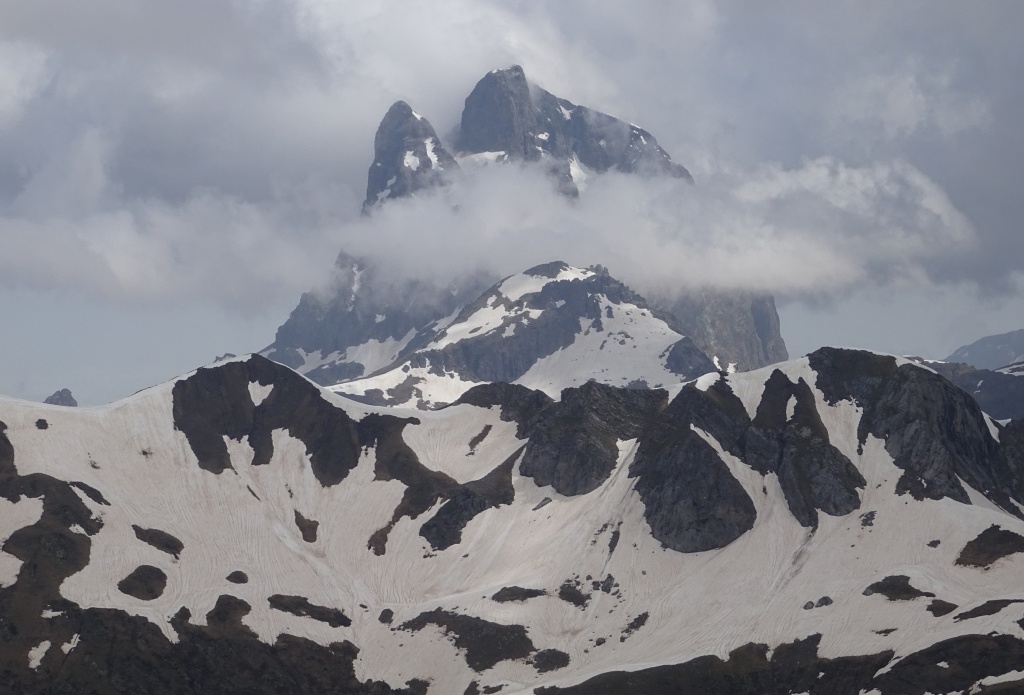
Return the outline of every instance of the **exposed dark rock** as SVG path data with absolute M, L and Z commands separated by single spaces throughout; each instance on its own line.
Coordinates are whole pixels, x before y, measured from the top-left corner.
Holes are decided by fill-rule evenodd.
M 864 514 L 860 516 L 861 522 L 861 527 L 864 528 L 872 526 L 876 515 L 876 511 L 871 511 Z
M 394 617 L 394 610 L 385 608 L 387 609 L 383 609 L 378 617 L 378 621 L 383 624 L 388 624 L 389 626 L 392 622 Z
M 471 388 L 462 395 L 453 405 L 468 404 L 483 408 L 500 406 L 502 420 L 508 422 L 517 422 L 517 436 L 524 439 L 526 425 L 542 410 L 555 401 L 543 392 L 518 385 L 501 382 L 477 385 Z
M 689 336 L 685 336 L 670 347 L 665 362 L 666 368 L 673 373 L 688 378 L 693 378 L 717 369 L 705 352 L 698 348 Z
M 165 553 L 172 555 L 177 560 L 184 547 L 183 543 L 178 539 L 170 534 L 157 529 L 149 529 L 143 528 L 137 525 L 131 525 L 138 539 Z
M 152 600 L 162 595 L 166 586 L 167 578 L 166 574 L 158 568 L 148 565 L 141 565 L 117 584 L 118 590 L 125 594 L 141 600 Z
M 110 504 L 98 490 L 80 481 L 70 481 L 69 485 L 82 491 L 89 499 L 98 504 L 105 506 L 110 506 Z
M 43 419 L 39 419 L 35 422 L 37 429 L 44 430 L 48 429 L 49 426 L 47 420 Z
M 558 596 L 560 599 L 577 607 L 582 609 L 586 607 L 590 599 L 590 595 L 580 590 L 580 582 L 577 580 L 567 580 L 559 587 Z
M 368 375 L 370 371 L 363 364 L 345 359 L 346 350 L 370 341 L 409 341 L 396 357 L 396 362 L 430 341 L 439 322 L 476 297 L 494 282 L 490 275 L 464 275 L 444 286 L 421 280 L 399 280 L 369 262 L 341 252 L 336 262 L 330 292 L 308 292 L 303 295 L 285 323 L 278 328 L 274 342 L 260 353 L 273 360 L 297 370 L 318 384 L 327 385 Z M 313 369 L 304 369 L 305 360 L 300 352 L 328 360 Z
M 935 597 L 933 593 L 921 591 L 911 585 L 908 577 L 904 575 L 890 575 L 868 586 L 863 593 L 867 596 L 877 593 L 882 595 L 890 601 L 903 601 L 912 600 L 919 597 Z
M 1018 603 L 1024 603 L 1023 599 L 1000 599 L 996 600 L 990 600 L 974 608 L 954 616 L 953 620 L 957 622 L 964 620 L 993 615 L 1010 605 Z
M 563 668 L 569 665 L 570 661 L 569 655 L 557 649 L 547 649 L 536 652 L 532 657 L 531 662 L 538 673 L 546 673 Z
M 992 525 L 966 544 L 956 560 L 957 565 L 985 568 L 989 567 L 998 560 L 1013 554 L 1024 552 L 1024 537 L 1014 532 L 1001 528 L 997 525 Z
M 620 539 L 620 532 L 618 528 L 617 528 L 612 531 L 609 540 L 609 556 L 614 552 L 617 546 Z
M 823 348 L 807 356 L 817 376 L 816 384 L 830 404 L 849 398 L 864 409 L 857 432 L 862 446 L 869 434 L 884 441 L 886 450 L 894 459 L 895 465 L 904 471 L 897 484 L 898 494 L 910 493 L 915 499 L 940 499 L 946 497 L 968 504 L 969 499 L 960 479 L 1014 515 L 1023 516 L 1009 498 L 1024 502 L 1024 469 L 1006 454 L 989 432 L 985 418 L 977 404 L 969 395 L 936 374 L 911 364 L 897 365 L 895 358 L 861 351 Z
M 517 625 L 504 625 L 440 609 L 420 614 L 415 618 L 402 624 L 398 629 L 416 632 L 431 624 L 440 627 L 453 641 L 455 645 L 464 655 L 467 665 L 479 673 L 492 667 L 501 661 L 526 660 L 536 651 L 524 627 Z
M 744 445 L 747 462 L 761 472 L 776 472 L 791 512 L 804 526 L 817 527 L 817 510 L 836 516 L 845 515 L 857 509 L 860 503 L 858 490 L 866 484 L 863 477 L 850 460 L 830 443 L 828 431 L 817 412 L 814 396 L 809 386 L 800 378 L 795 385 L 780 370 L 775 370 L 766 382 L 761 401 Z M 792 418 L 786 418 L 789 399 L 795 400 Z
M 470 440 L 469 447 L 471 453 L 475 452 L 476 447 L 480 445 L 491 431 L 493 426 L 487 423 L 481 431 Z
M 342 610 L 311 604 L 306 597 L 275 594 L 268 598 L 268 603 L 273 609 L 299 616 L 304 616 L 327 624 L 333 627 L 347 627 L 351 625 L 351 621 Z
M 668 547 L 681 552 L 697 552 L 723 547 L 753 527 L 756 514 L 753 502 L 711 445 L 690 427 L 698 427 L 712 435 L 728 449 L 746 428 L 749 420 L 738 398 L 720 381 L 704 392 L 688 384 L 673 401 L 655 417 L 640 442 L 628 474 L 638 479 L 635 486 L 645 507 L 645 516 L 654 537 Z
M 79 406 L 69 389 L 64 388 L 57 391 L 45 399 L 43 403 L 68 407 L 75 407 Z
M 537 695 L 612 695 L 620 693 L 644 693 L 648 695 L 675 695 L 681 693 L 700 693 L 704 695 L 762 695 L 766 693 L 788 693 L 807 692 L 834 695 L 855 695 L 863 689 L 867 690 L 874 674 L 892 658 L 892 651 L 869 655 L 829 659 L 816 655 L 821 635 L 812 635 L 806 639 L 777 646 L 769 660 L 767 645 L 747 644 L 732 651 L 726 661 L 714 656 L 704 656 L 682 664 L 655 667 L 633 671 L 611 671 L 591 678 L 577 685 L 563 688 L 549 686 L 536 689 Z
M 693 181 L 686 169 L 674 163 L 650 133 L 632 124 L 557 97 L 528 81 L 521 67 L 513 66 L 507 69 L 491 71 L 480 80 L 465 102 L 457 146 L 463 153 L 500 152 L 509 161 L 546 161 L 551 172 L 558 176 L 562 191 L 570 195 L 579 195 L 570 171 L 570 160 L 574 159 L 589 169 L 600 172 L 610 169 L 648 174 L 664 174 Z
M 434 516 L 421 527 L 420 535 L 428 541 L 435 550 L 445 549 L 461 542 L 462 531 L 471 520 L 488 509 L 511 504 L 514 498 L 514 488 L 512 482 L 512 475 L 514 463 L 522 452 L 522 446 L 496 468 L 482 478 L 465 484 L 449 494 L 448 498 L 437 511 Z
M 364 212 L 369 212 L 375 206 L 387 199 L 403 197 L 445 183 L 447 173 L 460 169 L 458 164 L 441 143 L 430 123 L 416 112 L 404 101 L 397 101 L 390 108 L 379 125 L 374 142 L 374 160 L 368 172 L 367 195 L 363 205 Z
M 233 571 L 226 577 L 227 581 L 237 584 L 244 584 L 248 583 L 248 576 L 246 573 L 239 570 Z
M 938 547 L 940 545 L 941 541 L 937 539 L 930 541 L 927 544 L 929 547 L 934 548 Z
M 809 610 L 814 609 L 815 605 L 813 601 L 808 601 L 802 606 L 803 610 Z
M 973 397 L 984 412 L 997 419 L 1024 420 L 1024 379 L 1016 374 L 988 369 L 975 369 L 969 365 L 927 362 L 926 366 L 934 369 Z
M 827 596 L 823 596 L 814 604 L 814 608 L 818 608 L 826 606 L 831 605 L 833 602 L 831 598 Z
M 694 345 L 706 355 L 718 358 L 720 367 L 725 370 L 732 363 L 739 372 L 755 369 L 788 359 L 788 352 L 781 334 L 780 322 L 772 295 L 760 295 L 747 292 L 728 292 L 712 290 L 684 293 L 670 301 L 662 301 L 657 304 L 668 310 L 678 322 L 681 332 L 692 340 Z
M 359 422 L 360 443 L 364 446 L 376 446 L 375 480 L 396 480 L 407 486 L 402 499 L 396 508 L 388 525 L 375 532 L 368 541 L 368 546 L 377 555 L 384 554 L 389 533 L 400 518 L 407 517 L 414 519 L 432 507 L 438 500 L 449 499 L 461 486 L 454 480 L 443 473 L 429 469 L 421 463 L 415 453 L 402 439 L 402 431 L 409 423 L 418 424 L 416 420 L 407 420 L 388 415 L 371 414 Z
M 545 497 L 533 507 L 532 511 L 538 511 L 552 502 L 552 499 L 549 497 Z
M 1024 669 L 1024 641 L 1009 635 L 990 636 L 976 635 L 966 635 L 945 640 L 913 654 L 905 656 L 887 672 L 876 677 L 864 690 L 869 690 L 873 687 L 885 695 L 923 695 L 927 693 L 958 693 L 968 691 L 978 680 Z
M 283 428 L 293 437 L 304 442 L 314 475 L 323 486 L 331 486 L 340 483 L 358 463 L 360 448 L 355 424 L 344 411 L 325 400 L 317 388 L 289 369 L 255 354 L 244 362 L 233 362 L 199 370 L 191 376 L 175 383 L 173 390 L 173 413 L 175 427 L 184 433 L 202 469 L 219 474 L 232 466 L 223 436 L 240 441 L 245 437 L 254 450 L 253 465 L 268 465 L 273 455 L 272 431 Z M 258 407 L 254 405 L 248 388 L 250 382 L 274 387 Z
M 560 401 L 549 406 L 536 419 L 528 431 L 529 438 L 520 468 L 520 474 L 533 478 L 538 486 L 550 485 L 559 493 L 570 496 L 584 494 L 595 490 L 610 476 L 619 459 L 617 441 L 639 437 L 646 422 L 667 405 L 667 393 L 661 390 L 645 391 L 617 388 L 589 381 L 581 387 L 562 390 Z
M 298 510 L 294 510 L 294 520 L 296 525 L 299 530 L 304 541 L 308 543 L 314 543 L 317 539 L 319 522 L 305 518 Z
M 631 620 L 629 624 L 624 628 L 620 637 L 620 642 L 624 642 L 628 637 L 644 626 L 649 618 L 649 613 L 645 611 L 646 612 L 641 613 Z
M 522 602 L 532 598 L 547 595 L 547 591 L 540 589 L 536 589 L 524 588 L 516 586 L 504 587 L 491 596 L 491 600 L 501 603 L 508 602 Z

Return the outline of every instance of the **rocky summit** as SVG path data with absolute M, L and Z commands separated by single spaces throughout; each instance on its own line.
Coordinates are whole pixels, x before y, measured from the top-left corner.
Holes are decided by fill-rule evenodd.
M 487 157 L 507 161 L 547 161 L 552 171 L 559 176 L 564 190 L 575 195 L 588 170 L 601 173 L 611 169 L 628 173 L 665 174 L 693 182 L 691 175 L 683 166 L 673 162 L 668 154 L 651 134 L 638 126 L 559 97 L 528 81 L 522 68 L 516 65 L 507 69 L 491 71 L 480 80 L 466 99 L 455 147 L 461 156 Z
M 359 259 L 343 251 L 338 256 L 331 291 L 306 294 L 262 354 L 293 368 L 327 387 L 390 368 L 431 340 L 437 330 L 474 302 L 498 278 L 469 273 L 439 284 L 381 276 L 370 259 Z M 453 150 L 466 167 L 464 175 L 473 175 L 479 164 L 498 161 L 538 163 L 554 175 L 560 189 L 569 196 L 577 196 L 587 177 L 611 170 L 645 176 L 671 176 L 693 181 L 686 169 L 673 161 L 649 132 L 613 117 L 558 97 L 528 81 L 522 67 L 514 66 L 485 74 L 466 100 Z M 671 320 L 671 330 L 687 338 L 711 360 L 727 371 L 754 369 L 788 359 L 773 298 L 769 295 L 708 289 L 697 291 L 680 289 L 668 296 L 644 299 L 646 306 Z M 441 142 L 428 120 L 401 100 L 390 108 L 378 128 L 363 210 L 366 214 L 394 199 L 411 196 L 450 183 L 459 164 Z
M 390 107 L 380 124 L 374 140 L 374 160 L 369 168 L 366 199 L 362 205 L 365 213 L 386 199 L 408 196 L 416 191 L 436 186 L 444 182 L 446 174 L 459 168 L 455 160 L 444 147 L 429 122 L 403 101 L 398 101 Z
M 931 370 L 897 357 L 825 347 L 804 358 L 741 374 L 716 371 L 650 388 L 627 388 L 587 381 L 552 395 L 520 385 L 484 382 L 447 407 L 430 411 L 360 403 L 319 387 L 285 366 L 255 355 L 222 361 L 108 406 L 76 409 L 0 398 L 0 682 L 9 693 L 520 693 L 906 694 L 1021 691 L 1024 668 L 1024 422 L 995 422 L 965 393 Z M 559 282 L 566 267 L 502 284 L 505 299 Z

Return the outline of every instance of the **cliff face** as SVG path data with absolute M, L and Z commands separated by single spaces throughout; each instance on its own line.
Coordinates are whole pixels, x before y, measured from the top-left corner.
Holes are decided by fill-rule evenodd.
M 694 344 L 726 370 L 732 364 L 737 371 L 747 371 L 787 360 L 788 354 L 781 330 L 779 318 L 772 295 L 745 292 L 703 291 L 685 293 L 665 307 L 679 322 L 680 330 L 693 340 Z

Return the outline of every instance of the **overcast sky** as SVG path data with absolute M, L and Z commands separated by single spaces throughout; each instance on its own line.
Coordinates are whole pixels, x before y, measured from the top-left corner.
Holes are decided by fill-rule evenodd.
M 323 282 L 339 249 L 378 255 L 400 272 L 444 275 L 468 264 L 507 274 L 555 257 L 576 264 L 600 263 L 641 291 L 705 285 L 775 292 L 791 355 L 829 343 L 940 357 L 984 335 L 1024 327 L 1024 164 L 1023 2 L 747 2 L 562 0 L 340 3 L 321 0 L 175 0 L 159 3 L 136 0 L 0 0 L 0 306 L 4 338 L 0 362 L 0 393 L 37 401 L 66 386 L 85 404 L 108 402 L 211 361 L 223 352 L 244 353 L 266 347 L 301 293 Z M 611 176 L 594 182 L 577 205 L 567 205 L 530 171 L 493 169 L 444 197 L 426 197 L 359 219 L 376 126 L 392 101 L 404 98 L 444 136 L 457 124 L 464 98 L 485 71 L 520 63 L 531 80 L 558 95 L 638 123 L 695 176 L 695 186 Z

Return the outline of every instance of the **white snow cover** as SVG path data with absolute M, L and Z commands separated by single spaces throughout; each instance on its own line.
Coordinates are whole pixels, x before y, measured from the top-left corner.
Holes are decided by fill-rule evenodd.
M 483 165 L 506 161 L 508 157 L 506 151 L 489 151 L 477 153 L 467 154 L 462 154 L 457 157 L 457 161 L 461 165 L 467 164 L 472 165 Z
M 619 441 L 620 459 L 610 478 L 594 493 L 567 498 L 513 471 L 514 502 L 482 513 L 466 526 L 459 545 L 433 553 L 418 531 L 439 508 L 395 524 L 382 557 L 367 549 L 368 536 L 388 523 L 405 490 L 401 483 L 376 479 L 374 448 L 364 449 L 358 466 L 338 485 L 324 489 L 312 475 L 304 444 L 276 430 L 272 463 L 254 468 L 247 441 L 226 440 L 233 467 L 219 475 L 201 470 L 183 434 L 173 428 L 169 383 L 106 407 L 69 409 L 0 398 L 0 418 L 15 449 L 18 474 L 42 473 L 95 486 L 111 504 L 105 507 L 81 498 L 105 525 L 92 539 L 89 565 L 63 582 L 60 594 L 84 607 L 114 608 L 148 619 L 175 640 L 168 618 L 184 605 L 199 623 L 222 593 L 240 597 L 253 607 L 243 621 L 269 644 L 284 632 L 325 644 L 348 639 L 360 648 L 355 675 L 403 687 L 408 678 L 430 675 L 435 692 L 459 693 L 474 679 L 482 688 L 504 684 L 503 693 L 528 693 L 538 686 L 575 684 L 610 668 L 634 670 L 711 654 L 725 658 L 730 650 L 755 640 L 771 647 L 820 632 L 820 653 L 828 658 L 894 649 L 899 657 L 957 635 L 995 632 L 1020 635 L 1018 610 L 957 622 L 954 615 L 992 599 L 1024 598 L 1024 555 L 1008 556 L 984 570 L 954 565 L 963 545 L 993 524 L 1024 534 L 1024 523 L 991 505 L 965 505 L 948 499 L 917 501 L 894 493 L 900 474 L 880 440 L 870 437 L 858 452 L 858 409 L 850 402 L 826 405 L 806 358 L 752 372 L 723 377 L 752 413 L 772 369 L 808 382 L 832 443 L 854 463 L 867 480 L 858 510 L 841 518 L 822 514 L 816 532 L 800 526 L 789 511 L 775 474 L 763 476 L 726 453 L 710 434 L 697 432 L 713 446 L 756 505 L 754 528 L 723 549 L 689 555 L 667 550 L 651 537 L 629 470 L 637 442 Z M 423 464 L 465 482 L 482 477 L 523 444 L 496 410 L 462 406 L 434 412 L 390 410 L 362 406 L 324 391 L 325 397 L 358 420 L 373 411 L 417 418 L 402 435 Z M 472 672 L 440 630 L 394 631 L 376 619 L 384 607 L 395 611 L 394 626 L 437 607 L 500 623 L 524 625 L 537 649 L 558 648 L 570 654 L 570 666 L 543 675 L 524 662 L 502 662 L 480 674 Z M 907 574 L 912 585 L 960 608 L 938 619 L 925 610 L 930 598 L 894 602 L 862 592 L 870 584 L 892 574 Z M 352 618 L 352 627 L 337 627 L 270 609 L 266 598 L 274 593 L 301 594 L 314 604 L 340 608 Z M 156 565 L 168 575 L 167 588 L 161 597 L 146 602 L 119 593 L 115 584 L 141 564 Z M 619 584 L 620 598 L 596 590 L 583 610 L 556 598 L 565 579 L 610 576 Z M 178 560 L 134 538 L 132 523 L 172 533 L 185 544 Z M 26 500 L 0 507 L 3 538 L 38 517 L 38 502 Z M 549 595 L 518 603 L 497 603 L 487 598 L 500 588 L 513 585 L 547 590 Z M 294 510 L 321 523 L 316 543 L 304 542 L 294 522 Z M 643 627 L 620 642 L 624 626 L 645 611 L 650 616 Z M 235 569 L 247 572 L 250 582 L 235 586 L 224 578 Z M 832 605 L 804 611 L 803 604 L 829 595 Z M 50 644 L 33 649 L 30 662 L 37 667 Z M 488 426 L 492 427 L 470 456 L 469 442 Z M 611 528 L 622 534 L 615 552 L 608 552 Z M 875 511 L 873 526 L 862 526 L 860 515 Z M 34 425 L 41 416 L 50 424 L 44 431 Z M 878 632 L 899 626 L 894 636 Z
M 419 158 L 411 151 L 407 151 L 404 156 L 403 161 L 403 166 L 410 169 L 414 171 L 418 169 L 420 162 Z
M 442 168 L 435 151 L 436 138 L 431 137 L 424 140 L 426 151 L 431 164 L 431 168 L 436 169 L 440 169 Z
M 398 339 L 389 337 L 382 341 L 375 339 L 371 339 L 360 345 L 347 348 L 341 361 L 348 362 L 358 362 L 364 366 L 364 374 L 370 374 L 394 362 L 400 353 L 416 335 L 415 329 L 410 329 L 404 336 Z
M 41 663 L 43 658 L 51 645 L 50 641 L 45 640 L 29 651 L 29 667 L 33 669 L 37 669 Z

